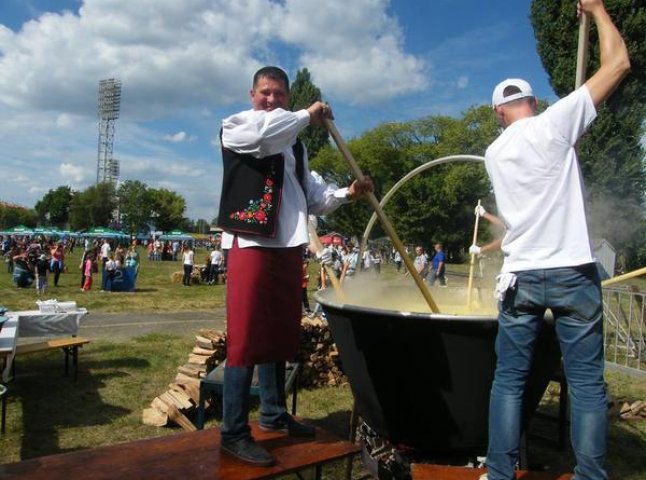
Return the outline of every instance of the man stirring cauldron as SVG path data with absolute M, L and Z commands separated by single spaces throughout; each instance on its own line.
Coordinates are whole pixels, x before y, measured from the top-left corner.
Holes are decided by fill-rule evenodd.
M 301 291 L 303 246 L 308 244 L 308 214 L 319 215 L 329 213 L 339 206 L 372 190 L 372 180 L 355 181 L 347 188 L 340 189 L 324 183 L 309 172 L 305 148 L 296 136 L 307 125 L 321 125 L 324 118 L 331 118 L 329 107 L 318 100 L 308 108 L 295 112 L 289 111 L 289 81 L 285 71 L 271 66 L 256 71 L 250 93 L 252 108 L 223 119 L 221 137 L 224 173 L 218 224 L 226 231 L 222 237 L 222 247 L 228 250 L 227 277 L 227 359 L 224 371 L 223 416 L 221 431 L 221 450 L 253 465 L 269 466 L 275 463 L 274 456 L 253 441 L 248 423 L 249 393 L 254 368 L 257 364 L 260 393 L 260 429 L 282 431 L 293 436 L 314 436 L 315 428 L 298 422 L 286 412 L 285 392 L 285 361 L 295 358 L 299 342 L 301 311 Z M 320 262 L 330 262 L 331 254 L 321 255 Z
M 596 109 L 613 91 L 629 71 L 630 65 L 626 45 L 607 12 L 602 0 L 579 0 L 577 10 L 591 15 L 597 27 L 600 46 L 600 68 L 585 84 L 538 115 L 536 101 L 529 83 L 519 79 L 508 79 L 495 86 L 492 100 L 495 113 L 504 130 L 485 152 L 485 164 L 493 185 L 498 211 L 507 228 L 501 247 L 505 257 L 496 289 L 500 299 L 499 328 L 496 343 L 497 365 L 491 392 L 489 418 L 489 443 L 486 462 L 489 480 L 509 480 L 515 478 L 513 471 L 519 452 L 523 392 L 542 318 L 548 307 L 553 313 L 571 399 L 571 440 L 577 463 L 574 479 L 608 479 L 604 469 L 607 428 L 607 403 L 603 375 L 604 360 L 603 349 L 601 286 L 588 236 L 581 176 L 575 149 L 576 142 L 597 115 Z

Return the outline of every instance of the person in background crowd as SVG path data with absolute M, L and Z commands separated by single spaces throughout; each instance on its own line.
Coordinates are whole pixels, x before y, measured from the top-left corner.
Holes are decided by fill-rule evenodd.
M 446 266 L 446 258 L 442 243 L 439 242 L 434 245 L 435 253 L 431 262 L 431 281 L 428 283 L 432 286 L 435 286 L 436 282 L 441 286 L 446 286 L 446 278 L 445 274 Z
M 367 272 L 368 271 L 372 270 L 374 267 L 374 256 L 373 258 L 372 252 L 370 248 L 366 248 L 363 253 L 362 257 L 362 270 Z
M 154 239 L 153 246 L 153 260 L 156 261 L 161 261 L 162 257 L 162 245 L 161 241 L 158 237 Z
M 219 279 L 221 268 L 223 261 L 223 255 L 219 245 L 215 245 L 214 250 L 211 251 L 210 256 L 210 267 L 208 283 L 211 285 L 219 283 Z
M 193 271 L 194 263 L 194 253 L 189 244 L 184 244 L 182 250 L 183 274 L 183 278 L 182 282 L 184 286 L 191 286 L 191 276 Z
M 400 273 L 402 265 L 403 260 L 401 255 L 399 251 L 394 249 L 393 260 L 396 266 L 396 271 Z
M 354 243 L 349 242 L 347 247 L 348 252 L 343 261 L 343 265 L 341 274 L 340 278 L 340 282 L 343 282 L 351 278 L 355 275 L 357 268 L 359 264 L 358 251 L 358 247 L 355 247 Z
M 93 281 L 93 274 L 97 267 L 95 261 L 95 257 L 93 252 L 89 251 L 86 257 L 83 270 L 85 280 L 82 288 L 80 289 L 83 291 L 88 291 L 91 289 Z
M 124 267 L 125 263 L 125 256 L 126 252 L 124 246 L 120 243 L 119 243 L 116 248 L 114 254 L 114 259 L 118 268 Z
M 414 265 L 415 269 L 422 279 L 426 281 L 427 276 L 429 272 L 429 266 L 428 257 L 424 251 L 423 246 L 415 246 L 415 252 Z
M 117 264 L 114 258 L 115 257 L 114 253 L 110 252 L 104 267 L 105 277 L 105 283 L 101 291 L 112 292 L 114 280 L 116 275 L 117 268 Z
M 172 259 L 173 261 L 177 261 L 178 254 L 180 250 L 180 246 L 179 241 L 175 240 L 172 243 Z
M 110 256 L 112 249 L 110 244 L 107 238 L 104 238 L 101 245 L 100 249 L 101 263 L 101 291 L 107 291 L 107 273 L 105 269 L 105 266 Z
M 135 272 L 135 279 L 138 274 L 140 263 L 140 257 L 137 248 L 136 243 L 131 245 L 127 254 L 126 255 L 125 265 L 129 268 L 134 268 Z
M 373 258 L 374 271 L 378 276 L 381 272 L 381 265 L 383 257 L 379 248 L 376 248 L 371 250 L 371 254 Z
M 297 421 L 287 413 L 284 390 L 286 361 L 295 358 L 300 337 L 302 263 L 303 247 L 309 243 L 307 223 L 309 214 L 318 215 L 329 213 L 343 203 L 358 198 L 373 187 L 371 181 L 354 182 L 348 189 L 339 189 L 318 179 L 309 171 L 305 146 L 297 138 L 298 133 L 310 124 L 320 124 L 331 115 L 328 105 L 317 101 L 308 108 L 295 112 L 289 111 L 289 81 L 285 72 L 276 67 L 266 67 L 255 73 L 250 94 L 252 109 L 235 114 L 223 120 L 221 134 L 224 174 L 219 216 L 220 226 L 225 230 L 221 244 L 227 251 L 227 361 L 224 372 L 223 417 L 221 432 L 221 451 L 257 466 L 272 466 L 276 459 L 264 448 L 254 442 L 248 423 L 249 403 L 249 387 L 256 364 L 260 386 L 260 427 L 265 430 L 285 432 L 293 436 L 313 436 L 316 429 Z
M 47 288 L 47 279 L 49 267 L 46 254 L 41 254 L 38 259 L 36 265 L 35 271 L 36 283 L 36 287 L 37 293 L 39 297 L 45 295 Z
M 14 269 L 14 263 L 13 258 L 17 253 L 17 249 L 15 245 L 11 244 L 8 249 L 9 250 L 6 250 L 4 255 L 6 266 L 7 264 L 7 273 L 13 273 Z
M 91 252 L 91 250 L 84 250 L 84 251 L 79 267 L 81 274 L 80 286 L 82 290 L 83 288 L 86 280 L 85 273 L 85 263 L 87 259 Z
M 571 442 L 576 461 L 574 476 L 577 480 L 606 480 L 605 461 L 607 446 L 608 408 L 604 377 L 603 309 L 600 278 L 588 234 L 583 186 L 575 145 L 597 115 L 597 108 L 610 96 L 630 70 L 628 51 L 602 0 L 578 0 L 577 13 L 589 14 L 596 25 L 600 56 L 599 68 L 583 85 L 538 114 L 536 98 L 529 83 L 518 78 L 504 80 L 494 88 L 492 102 L 496 117 L 504 130 L 485 152 L 485 165 L 493 186 L 498 214 L 507 228 L 501 246 L 504 262 L 495 290 L 500 301 L 496 345 L 496 368 L 490 396 L 488 450 L 486 460 L 487 480 L 509 480 L 515 478 L 514 472 L 519 456 L 523 393 L 532 362 L 533 352 L 546 310 L 551 309 L 563 357 L 563 368 L 569 389 Z
M 62 244 L 59 242 L 50 250 L 51 256 L 50 264 L 51 270 L 54 274 L 54 286 L 58 288 L 58 284 L 61 272 L 63 272 L 64 268 L 64 250 Z

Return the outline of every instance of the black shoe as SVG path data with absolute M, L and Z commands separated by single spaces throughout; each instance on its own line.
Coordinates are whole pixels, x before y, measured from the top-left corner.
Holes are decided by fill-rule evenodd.
M 252 438 L 243 438 L 233 441 L 221 440 L 220 448 L 222 452 L 237 458 L 252 465 L 259 466 L 273 466 L 276 462 L 275 458 L 265 449 L 257 444 Z
M 315 427 L 301 423 L 295 420 L 291 415 L 285 414 L 285 416 L 275 423 L 271 424 L 259 424 L 259 429 L 266 431 L 272 431 L 286 433 L 290 436 L 295 437 L 314 437 L 316 433 Z

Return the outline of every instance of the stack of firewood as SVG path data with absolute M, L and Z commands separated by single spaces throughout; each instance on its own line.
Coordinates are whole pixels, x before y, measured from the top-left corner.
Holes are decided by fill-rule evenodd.
M 158 426 L 165 426 L 170 420 L 176 423 L 186 430 L 191 431 L 196 430 L 193 424 L 185 414 L 194 412 L 199 401 L 199 385 L 201 379 L 224 359 L 226 354 L 225 337 L 221 332 L 208 329 L 201 329 L 195 337 L 195 344 L 188 356 L 187 362 L 179 366 L 174 380 L 168 386 L 168 390 L 160 395 L 154 398 L 149 408 L 143 410 L 143 424 Z
M 180 366 L 173 382 L 169 384 L 167 391 L 154 398 L 149 408 L 143 410 L 143 423 L 148 425 L 165 426 L 170 419 L 187 430 L 196 430 L 193 424 L 186 416 L 194 413 L 199 402 L 199 381 L 226 358 L 226 334 L 217 330 L 201 329 L 195 337 L 195 344 L 188 356 L 187 362 Z M 317 317 L 312 318 L 302 317 L 302 337 L 298 360 L 301 364 L 301 372 L 299 378 L 299 386 L 307 388 L 342 385 L 346 383 L 347 379 L 342 370 L 338 352 L 327 324 Z
M 338 351 L 327 324 L 318 317 L 311 318 L 305 317 L 301 321 L 302 329 L 302 337 L 298 359 L 301 364 L 301 373 L 299 379 L 299 386 L 311 388 L 325 386 L 335 386 L 347 383 L 347 379 L 343 372 Z

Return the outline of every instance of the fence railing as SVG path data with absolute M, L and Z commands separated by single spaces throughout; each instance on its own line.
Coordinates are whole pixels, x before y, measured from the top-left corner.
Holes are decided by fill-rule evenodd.
M 635 291 L 628 288 L 604 288 L 603 293 L 604 315 L 605 320 L 604 331 L 604 338 L 606 363 L 610 366 L 615 366 L 630 373 L 641 373 L 646 374 L 646 340 L 645 335 L 646 293 Z

